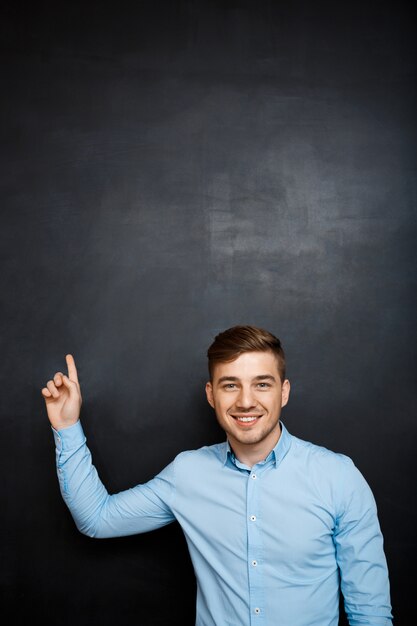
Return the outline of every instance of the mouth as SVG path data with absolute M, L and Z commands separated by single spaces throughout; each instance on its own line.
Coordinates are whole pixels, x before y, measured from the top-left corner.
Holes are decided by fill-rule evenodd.
M 258 419 L 259 419 L 263 416 L 259 415 L 248 415 L 242 416 L 236 415 L 232 415 L 233 419 L 242 427 L 247 427 L 252 425 L 256 423 Z

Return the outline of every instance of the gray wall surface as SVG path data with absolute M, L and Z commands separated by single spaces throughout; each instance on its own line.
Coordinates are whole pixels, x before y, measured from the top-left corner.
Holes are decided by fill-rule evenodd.
M 68 351 L 76 358 L 83 397 L 81 417 L 96 466 L 111 493 L 148 480 L 182 450 L 224 440 L 204 395 L 207 368 L 205 352 L 217 331 L 244 322 L 264 327 L 282 338 L 293 392 L 282 418 L 292 434 L 351 456 L 371 486 L 377 501 L 390 572 L 395 626 L 416 624 L 415 585 L 416 370 L 416 28 L 406 3 L 350 3 L 148 0 L 136 3 L 92 2 L 10 4 L 1 10 L 3 140 L 1 174 L 1 428 L 3 492 L 1 581 L 2 605 L 12 611 L 14 625 L 36 618 L 45 626 L 194 624 L 195 581 L 182 532 L 176 525 L 145 535 L 97 542 L 79 534 L 61 498 L 55 473 L 53 440 L 40 390 L 56 371 L 63 370 Z

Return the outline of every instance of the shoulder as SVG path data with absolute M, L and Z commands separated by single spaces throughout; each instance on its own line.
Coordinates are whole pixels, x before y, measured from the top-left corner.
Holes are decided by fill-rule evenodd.
M 291 441 L 291 453 L 290 458 L 295 465 L 300 465 L 312 477 L 320 477 L 325 478 L 330 482 L 344 480 L 347 475 L 352 474 L 356 474 L 358 471 L 351 458 L 345 454 L 331 450 L 323 446 L 292 436 Z
M 350 459 L 345 455 L 339 452 L 334 451 L 321 445 L 316 444 L 298 437 L 291 435 L 291 446 L 293 451 L 301 456 L 301 455 L 310 457 L 316 459 L 330 459 L 345 462 Z
M 227 446 L 227 442 L 220 443 L 201 447 L 197 449 L 192 449 L 183 451 L 176 456 L 174 462 L 178 465 L 192 467 L 207 463 L 217 463 L 225 459 Z
M 220 480 L 221 472 L 224 466 L 224 461 L 226 457 L 226 449 L 227 443 L 206 446 L 192 450 L 187 450 L 180 453 L 175 457 L 173 465 L 174 478 L 178 493 L 182 489 L 186 488 L 189 496 L 194 487 L 199 494 L 203 486 L 209 483 L 213 485 L 213 481 Z
M 292 435 L 291 448 L 291 457 L 295 467 L 301 468 L 310 476 L 312 480 L 321 480 L 328 484 L 341 489 L 349 491 L 354 490 L 370 490 L 366 480 L 351 458 L 345 454 L 331 450 L 327 448 L 299 438 Z
M 317 493 L 322 500 L 333 503 L 338 511 L 344 510 L 350 506 L 350 502 L 354 499 L 372 502 L 373 495 L 365 479 L 350 457 L 344 454 L 296 437 L 292 435 L 290 460 L 291 464 L 290 471 L 293 476 L 297 476 L 302 484 L 307 484 L 312 493 Z

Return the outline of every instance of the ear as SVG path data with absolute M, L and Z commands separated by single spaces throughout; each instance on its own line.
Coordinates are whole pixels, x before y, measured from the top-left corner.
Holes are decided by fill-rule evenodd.
M 290 392 L 290 383 L 288 379 L 285 379 L 282 384 L 282 394 L 281 407 L 284 407 L 287 403 L 289 398 Z
M 214 408 L 214 404 L 213 389 L 211 381 L 207 382 L 205 387 L 206 395 L 208 401 L 212 408 Z

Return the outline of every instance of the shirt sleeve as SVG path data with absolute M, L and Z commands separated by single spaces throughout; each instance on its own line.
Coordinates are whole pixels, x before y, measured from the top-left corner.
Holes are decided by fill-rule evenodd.
M 383 546 L 383 539 L 378 521 L 376 504 L 370 488 L 362 475 L 349 458 L 345 457 L 346 461 L 342 501 L 336 523 L 334 538 L 337 562 L 340 569 L 341 579 L 341 590 L 344 596 L 345 608 L 350 626 L 370 625 L 375 626 L 392 626 L 392 620 L 388 571 Z
M 122 536 L 150 531 L 166 525 L 175 520 L 171 505 L 175 489 L 175 460 L 159 474 L 148 482 L 118 493 L 110 495 L 101 481 L 93 464 L 91 454 L 86 444 L 86 439 L 80 421 L 70 427 L 57 431 L 52 428 L 56 447 L 56 464 L 59 483 L 62 496 L 69 509 L 79 531 L 89 536 L 98 538 Z

